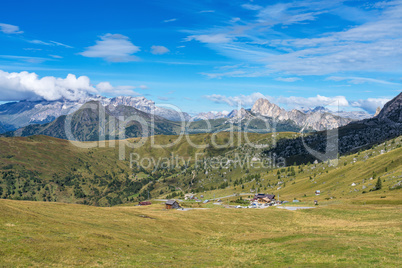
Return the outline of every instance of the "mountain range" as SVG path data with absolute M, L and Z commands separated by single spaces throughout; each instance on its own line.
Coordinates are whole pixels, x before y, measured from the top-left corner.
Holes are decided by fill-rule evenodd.
M 65 99 L 54 101 L 24 101 L 7 103 L 0 106 L 0 133 L 3 133 L 19 129 L 15 134 L 43 132 L 45 127 L 46 129 L 60 122 L 59 118 L 75 112 L 86 103 L 94 101 L 107 108 L 108 111 L 112 111 L 120 107 L 131 107 L 146 114 L 141 114 L 146 118 L 153 113 L 160 120 L 168 120 L 164 123 L 172 125 L 167 132 L 163 132 L 160 134 L 174 134 L 170 130 L 178 128 L 174 122 L 185 121 L 197 121 L 210 120 L 215 126 L 218 121 L 224 125 L 213 129 L 215 130 L 226 129 L 231 124 L 238 124 L 245 120 L 253 118 L 260 121 L 269 120 L 275 120 L 280 129 L 296 131 L 300 129 L 305 129 L 319 131 L 343 126 L 353 121 L 370 117 L 367 113 L 361 112 L 333 112 L 323 107 L 317 107 L 313 109 L 304 109 L 287 111 L 275 104 L 271 103 L 266 99 L 261 99 L 257 100 L 251 109 L 246 109 L 234 110 L 230 112 L 211 112 L 201 113 L 191 117 L 188 113 L 182 112 L 178 112 L 172 109 L 157 106 L 153 101 L 143 97 L 122 97 L 108 98 L 100 96 L 89 96 L 78 101 L 73 101 Z M 200 123 L 191 125 L 194 126 L 200 125 Z M 44 127 L 36 126 L 37 125 L 44 125 Z
M 323 153 L 331 149 L 336 149 L 339 154 L 343 155 L 361 150 L 374 145 L 397 137 L 402 135 L 402 92 L 399 95 L 384 105 L 383 109 L 375 117 L 358 121 L 352 122 L 345 126 L 339 127 L 336 134 L 323 131 L 308 134 L 304 137 L 300 137 L 290 140 L 281 140 L 277 143 L 276 147 L 265 152 L 267 154 L 275 154 L 279 157 L 284 157 L 291 163 L 296 162 L 300 163 L 315 159 L 311 155 L 307 148 L 311 148 L 317 152 Z M 328 144 L 328 142 L 335 134 L 336 143 Z M 335 147 L 330 149 L 329 146 Z
M 331 129 L 339 127 L 347 124 L 353 121 L 349 118 L 345 118 L 331 114 L 328 110 L 319 109 L 315 109 L 307 113 L 294 109 L 289 112 L 275 104 L 271 103 L 266 99 L 261 98 L 256 101 L 251 110 L 253 113 L 277 119 L 278 120 L 290 120 L 294 122 L 299 126 L 304 127 L 309 127 L 315 130 L 320 130 Z
M 90 101 L 81 106 L 78 110 L 68 115 L 62 115 L 52 122 L 44 124 L 32 124 L 7 133 L 6 136 L 20 136 L 43 135 L 64 139 L 82 141 L 93 141 L 107 139 L 137 137 L 155 135 L 172 135 L 180 132 L 180 123 L 157 116 L 151 116 L 151 114 L 143 112 L 131 106 L 117 105 L 110 104 L 105 107 L 100 101 Z M 135 119 L 125 122 L 120 120 L 121 116 L 125 119 L 130 118 Z M 154 127 L 151 128 L 152 123 Z
M 44 100 L 38 101 L 24 101 L 7 103 L 0 106 L 0 123 L 10 126 L 6 130 L 16 129 L 27 126 L 31 124 L 45 124 L 53 121 L 58 117 L 72 113 L 76 111 L 84 104 L 91 101 L 96 101 L 100 103 L 104 106 L 126 106 L 135 108 L 140 111 L 150 114 L 153 113 L 157 116 L 161 116 L 169 120 L 174 121 L 189 120 L 191 117 L 186 113 L 180 113 L 173 110 L 156 106 L 154 102 L 143 97 L 122 97 L 108 98 L 100 96 L 89 96 L 85 98 L 75 101 L 64 99 L 53 101 L 48 101 Z
M 344 118 L 348 118 L 354 120 L 358 120 L 367 119 L 372 117 L 373 116 L 364 111 L 332 111 L 322 106 L 318 106 L 314 108 L 303 108 L 305 107 L 300 108 L 300 111 L 306 114 L 309 114 L 317 112 L 328 113 L 339 116 Z M 377 109 L 381 110 L 380 106 Z
M 280 120 L 291 120 L 301 127 L 309 127 L 315 130 L 321 130 L 338 127 L 350 123 L 350 122 L 370 118 L 373 116 L 363 111 L 332 111 L 324 107 L 320 106 L 313 108 L 301 108 L 298 110 L 295 109 L 289 112 L 275 104 L 271 103 L 266 99 L 260 98 L 262 99 L 257 100 L 252 109 L 244 109 L 245 111 L 249 111 L 255 114 L 273 118 Z M 238 110 L 234 110 L 230 112 L 212 112 L 200 113 L 194 116 L 192 120 L 207 120 L 225 118 L 231 118 L 238 117 Z M 244 111 L 241 114 L 247 117 Z
M 129 106 L 109 104 L 105 106 L 100 101 L 91 101 L 81 106 L 78 110 L 70 114 L 61 116 L 51 122 L 43 124 L 32 124 L 4 134 L 2 136 L 21 136 L 44 135 L 64 139 L 82 141 L 91 141 L 139 137 L 154 135 L 177 135 L 184 129 L 185 133 L 193 134 L 202 133 L 212 133 L 231 130 L 236 132 L 241 131 L 261 133 L 267 133 L 276 131 L 281 132 L 291 131 L 296 133 L 302 129 L 292 121 L 277 121 L 267 117 L 257 117 L 250 112 L 243 109 L 232 112 L 232 117 L 228 119 L 227 118 L 181 122 L 168 120 L 162 117 L 143 112 L 133 107 Z M 123 121 L 131 118 L 131 121 Z M 248 119 L 251 119 L 246 123 L 244 122 Z

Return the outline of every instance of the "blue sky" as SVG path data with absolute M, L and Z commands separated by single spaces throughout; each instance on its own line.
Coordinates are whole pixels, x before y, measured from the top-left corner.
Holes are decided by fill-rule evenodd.
M 402 1 L 262 1 L 257 0 L 217 1 L 130 1 L 54 1 L 38 0 L 34 1 L 2 1 L 0 13 L 0 101 L 12 101 L 34 98 L 56 99 L 61 97 L 78 98 L 87 93 L 115 96 L 120 95 L 143 96 L 153 100 L 158 104 L 173 104 L 190 113 L 229 110 L 237 107 L 237 101 L 241 101 L 244 107 L 249 108 L 257 98 L 264 97 L 279 105 L 289 109 L 296 107 L 339 104 L 343 110 L 364 110 L 371 112 L 402 91 Z

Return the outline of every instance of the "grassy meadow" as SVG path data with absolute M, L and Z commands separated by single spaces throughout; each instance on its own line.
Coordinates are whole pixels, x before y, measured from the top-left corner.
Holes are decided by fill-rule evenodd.
M 397 267 L 401 265 L 401 237 L 402 205 L 352 205 L 348 204 L 322 205 L 317 208 L 306 210 L 290 211 L 273 207 L 265 209 L 227 209 L 218 207 L 202 210 L 180 211 L 165 211 L 161 203 L 146 207 L 122 206 L 107 208 L 70 204 L 7 200 L 0 200 L 0 244 L 0 260 L 3 266 L 133 266 L 208 267 L 212 266 L 231 267 L 320 267 Z
M 0 138 L 0 162 L 2 197 L 8 199 L 0 199 L 0 267 L 44 267 L 48 266 L 109 267 L 123 266 L 168 267 L 294 267 L 401 267 L 402 199 L 400 183 L 402 176 L 401 137 L 375 146 L 368 150 L 340 157 L 339 164 L 317 163 L 263 170 L 231 167 L 207 171 L 191 167 L 185 173 L 178 167 L 169 172 L 163 170 L 158 173 L 130 169 L 127 161 L 118 161 L 118 148 L 109 147 L 86 149 L 73 146 L 67 141 L 41 136 L 25 138 Z M 312 209 L 292 211 L 275 207 L 260 209 L 235 209 L 209 203 L 181 202 L 185 207 L 204 208 L 185 211 L 164 209 L 163 202 L 152 201 L 153 205 L 142 207 L 134 206 L 137 202 L 127 190 L 132 188 L 135 196 L 144 197 L 152 184 L 152 198 L 165 198 L 173 193 L 185 193 L 193 177 L 197 188 L 205 187 L 205 191 L 195 193 L 204 195 L 204 199 L 242 193 L 250 193 L 241 197 L 246 198 L 257 192 L 273 193 L 290 202 L 286 206 L 313 206 L 315 199 L 320 203 Z M 257 154 L 261 151 L 241 145 L 220 150 L 208 149 L 195 149 L 184 140 L 169 149 L 151 149 L 149 142 L 135 152 L 147 156 L 168 156 L 172 153 L 187 157 L 202 152 L 211 157 L 233 157 L 233 153 Z M 253 141 L 262 144 L 269 143 L 272 134 L 249 134 Z M 194 142 L 208 145 L 212 134 L 191 135 Z M 75 204 L 81 200 L 92 200 L 90 195 L 103 197 L 95 206 Z M 111 206 L 106 201 L 119 194 L 128 196 L 124 201 Z M 164 145 L 175 136 L 158 136 L 156 141 Z M 225 143 L 229 137 L 226 132 L 217 136 L 219 142 Z M 224 204 L 229 204 L 240 197 L 222 198 Z M 382 189 L 372 191 L 379 177 L 382 183 Z M 30 195 L 38 201 L 17 200 Z M 293 137 L 295 133 L 280 133 L 282 137 Z M 315 190 L 321 190 L 321 195 L 314 195 Z M 295 197 L 301 203 L 291 203 Z M 218 188 L 223 182 L 228 184 Z M 38 197 L 50 202 L 42 202 Z

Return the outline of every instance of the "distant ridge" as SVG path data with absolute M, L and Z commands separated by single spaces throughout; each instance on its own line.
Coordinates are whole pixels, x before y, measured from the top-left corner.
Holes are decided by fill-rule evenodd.
M 48 101 L 44 100 L 36 101 L 27 101 L 13 102 L 0 105 L 0 121 L 5 125 L 10 125 L 14 129 L 27 126 L 31 124 L 47 124 L 61 116 L 66 115 L 78 110 L 82 105 L 90 101 L 97 101 L 104 106 L 116 107 L 121 105 L 136 108 L 136 109 L 146 113 L 153 113 L 157 116 L 173 121 L 189 120 L 191 117 L 186 113 L 180 113 L 173 110 L 156 106 L 154 102 L 144 97 L 122 97 L 108 98 L 100 96 L 89 96 L 85 98 L 77 101 L 73 101 L 65 99 L 61 99 L 56 101 Z
M 76 101 L 62 99 L 55 101 L 47 101 L 43 100 L 35 101 L 24 101 L 7 103 L 0 106 L 0 122 L 2 122 L 2 127 L 0 127 L 0 134 L 9 131 L 30 125 L 42 125 L 50 123 L 59 117 L 72 113 L 78 110 L 81 106 L 90 101 L 97 101 L 104 107 L 108 106 L 110 111 L 120 106 L 131 107 L 148 114 L 152 114 L 171 121 L 188 121 L 228 119 L 230 123 L 238 123 L 245 119 L 255 118 L 259 116 L 274 119 L 281 122 L 287 122 L 302 128 L 318 131 L 340 127 L 358 119 L 364 119 L 371 116 L 364 112 L 332 112 L 324 107 L 320 106 L 310 109 L 305 108 L 301 110 L 294 109 L 289 112 L 263 98 L 257 100 L 251 109 L 232 110 L 231 112 L 211 112 L 201 113 L 192 117 L 189 114 L 157 106 L 153 101 L 143 97 L 134 97 L 124 96 L 109 98 L 98 96 L 87 96 L 86 98 Z
M 251 110 L 254 113 L 274 118 L 278 120 L 291 120 L 295 122 L 298 126 L 310 128 L 320 131 L 320 130 L 331 129 L 339 127 L 347 124 L 353 121 L 348 118 L 344 118 L 331 114 L 328 110 L 323 107 L 317 107 L 307 113 L 294 109 L 289 112 L 282 108 L 277 105 L 270 102 L 266 99 L 261 98 L 256 101 Z
M 179 133 L 179 123 L 156 116 L 152 119 L 151 115 L 129 106 L 124 106 L 120 105 L 115 107 L 113 105 L 105 106 L 98 101 L 91 101 L 81 106 L 82 107 L 68 116 L 64 115 L 49 123 L 45 124 L 37 124 L 26 126 L 15 131 L 6 133 L 6 136 L 21 136 L 44 135 L 57 138 L 81 141 L 93 141 L 107 139 L 111 138 L 116 140 L 120 137 L 130 138 L 135 137 L 140 137 L 144 135 L 161 135 L 159 134 L 170 135 Z M 147 123 L 148 128 L 143 130 L 139 121 L 130 121 L 125 128 L 125 133 L 120 132 L 119 127 L 123 122 L 119 121 L 119 116 L 123 116 L 124 118 L 135 117 L 136 119 Z M 72 123 L 67 128 L 72 131 L 70 136 L 66 131 L 66 122 Z M 105 121 L 101 125 L 101 114 L 105 115 Z M 152 131 L 149 127 L 153 122 L 155 127 Z M 104 136 L 101 137 L 102 132 Z
M 351 123 L 345 126 L 338 128 L 338 151 L 341 155 L 356 151 L 402 135 L 402 93 L 401 93 L 386 104 L 379 114 L 376 117 Z M 327 133 L 322 131 L 308 135 L 304 139 L 300 138 L 290 140 L 280 140 L 277 144 L 276 148 L 267 151 L 264 153 L 274 153 L 292 162 L 303 163 L 316 159 L 307 151 L 305 144 L 316 151 L 322 153 L 327 150 Z

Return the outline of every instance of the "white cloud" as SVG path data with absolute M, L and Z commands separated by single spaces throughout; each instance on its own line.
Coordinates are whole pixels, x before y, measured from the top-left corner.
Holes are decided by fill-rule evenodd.
M 81 55 L 86 57 L 101 58 L 107 61 L 112 62 L 124 62 L 135 61 L 139 60 L 138 57 L 131 55 L 141 50 L 141 49 L 130 42 L 128 37 L 120 34 L 107 34 L 100 37 L 102 39 L 96 41 L 96 45 L 89 47 L 83 52 L 79 53 Z
M 225 24 L 207 29 L 202 29 L 192 33 L 186 40 L 197 40 L 206 44 L 220 54 L 229 57 L 259 64 L 259 69 L 265 69 L 289 75 L 324 75 L 343 72 L 401 72 L 402 44 L 401 30 L 402 26 L 402 0 L 388 1 L 381 10 L 363 9 L 341 3 L 344 1 L 313 1 L 303 0 L 284 3 L 280 3 L 263 7 L 250 4 L 243 5 L 244 8 L 256 11 L 254 20 L 247 21 L 245 25 L 234 26 Z M 351 23 L 342 30 L 322 32 L 310 38 L 293 38 L 281 35 L 274 27 L 280 25 L 285 26 L 293 24 L 307 24 L 315 20 L 322 19 L 318 16 L 325 13 L 343 18 Z M 362 82 L 361 78 L 354 82 Z
M 229 96 L 219 95 L 215 94 L 206 96 L 204 97 L 216 103 L 224 103 L 230 105 L 228 106 L 236 107 L 240 104 L 244 107 L 248 108 L 252 106 L 258 99 L 263 98 L 267 99 L 271 102 L 275 103 L 279 105 L 285 105 L 289 108 L 305 107 L 328 106 L 335 106 L 348 107 L 349 103 L 345 97 L 343 96 L 327 97 L 318 95 L 314 97 L 309 97 L 309 98 L 290 96 L 292 97 L 273 97 L 257 92 L 249 95 Z
M 363 109 L 369 113 L 373 114 L 375 113 L 377 108 L 379 107 L 381 108 L 391 99 L 383 98 L 367 98 L 369 99 L 355 101 L 351 103 L 351 106 L 356 107 L 362 108 Z
M 245 107 L 251 107 L 258 99 L 267 97 L 260 93 L 254 93 L 250 95 L 230 96 L 229 97 L 222 95 L 215 94 L 206 96 L 204 97 L 216 103 L 223 103 L 227 104 L 232 107 L 238 107 L 239 105 Z
M 239 68 L 232 71 L 220 72 L 210 73 L 206 73 L 204 72 L 199 74 L 206 76 L 211 79 L 220 79 L 224 77 L 259 77 L 268 76 L 273 72 L 271 71 L 266 69 L 262 69 L 260 68 L 258 69 L 251 67 L 244 66 L 246 67 Z M 222 70 L 226 70 L 231 68 L 230 67 L 224 66 L 223 66 Z
M 83 76 L 77 77 L 72 74 L 68 74 L 66 78 L 61 78 L 50 76 L 41 78 L 35 73 L 22 72 L 18 73 L 10 73 L 0 70 L 0 101 L 38 100 L 44 99 L 50 101 L 58 100 L 63 98 L 76 101 L 77 100 L 84 99 L 91 94 L 98 94 L 102 93 L 115 96 L 122 95 L 137 95 L 139 94 L 132 90 L 136 88 L 133 86 L 113 86 L 108 82 L 101 82 L 94 87 L 87 76 Z
M 193 35 L 189 36 L 184 40 L 189 41 L 196 40 L 203 43 L 209 43 L 213 44 L 224 43 L 228 43 L 232 41 L 234 39 L 226 34 L 211 34 L 209 35 Z
M 155 46 L 155 45 L 151 47 L 151 53 L 156 55 L 160 55 L 165 54 L 171 51 L 167 48 L 163 46 Z
M 31 51 L 36 51 L 34 52 L 39 51 L 40 51 L 43 49 L 37 48 L 23 48 L 24 50 Z
M 402 85 L 402 84 L 398 83 L 391 82 L 383 80 L 370 78 L 358 77 L 344 77 L 332 76 L 330 77 L 329 77 L 325 80 L 337 81 L 341 81 L 348 80 L 349 83 L 353 84 L 372 83 L 376 83 L 388 85 Z
M 157 98 L 162 101 L 168 101 L 170 98 L 169 97 L 159 96 Z
M 22 30 L 21 32 L 18 26 L 8 24 L 0 23 L 0 32 L 2 32 L 8 34 L 20 34 L 24 33 Z M 68 48 L 73 48 L 73 47 L 59 42 L 53 41 L 47 42 L 39 40 L 24 40 L 30 43 L 43 45 L 52 46 L 56 45 L 57 46 L 62 46 Z
M 50 54 L 49 56 L 53 58 L 60 59 L 64 57 L 58 55 L 54 55 Z
M 59 42 L 53 41 L 46 42 L 41 40 L 27 40 L 27 42 L 34 44 L 50 46 L 62 46 L 66 48 L 73 48 L 73 47 Z
M 293 108 L 298 107 L 306 107 L 329 106 L 333 106 L 348 107 L 349 103 L 347 99 L 343 96 L 328 97 L 319 95 L 316 95 L 318 96 L 305 98 L 306 97 L 297 97 L 293 96 L 287 97 L 279 97 L 275 99 L 275 101 L 281 104 L 285 104 L 289 107 Z
M 149 86 L 144 85 L 140 85 L 139 88 L 144 90 L 149 88 L 147 87 Z
M 15 73 L 9 73 L 0 70 L 0 100 L 5 101 L 14 101 L 26 99 L 44 99 L 49 101 L 64 98 L 71 100 L 77 100 L 84 97 L 89 93 L 96 93 L 96 90 L 91 86 L 89 78 L 85 76 L 77 77 L 71 73 L 65 78 L 58 78 L 50 76 L 39 78 L 37 74 L 25 72 Z
M 96 89 L 101 93 L 103 93 L 109 95 L 117 96 L 126 95 L 131 96 L 135 95 L 139 95 L 140 94 L 136 92 L 133 90 L 137 87 L 133 86 L 115 86 L 117 87 L 112 86 L 109 82 L 101 82 L 96 85 Z
M 211 111 L 209 112 L 215 115 L 220 114 L 227 115 L 231 112 L 229 111 L 224 110 L 222 111 Z
M 162 21 L 165 23 L 167 23 L 177 21 L 177 19 L 175 18 L 171 18 L 173 19 L 169 19 Z
M 398 1 L 393 1 L 394 5 L 388 9 L 384 10 L 382 15 L 372 21 L 338 32 L 329 33 L 317 38 L 280 39 L 268 43 L 280 49 L 290 49 L 290 52 L 268 58 L 271 62 L 268 67 L 276 70 L 303 75 L 320 75 L 338 72 L 353 71 L 391 71 L 400 70 L 400 59 L 402 56 L 402 47 L 399 45 L 402 41 L 400 30 L 402 27 L 402 2 Z
M 214 10 L 203 10 L 198 13 L 213 13 L 216 11 Z
M 257 10 L 261 10 L 262 8 L 262 6 L 250 4 L 243 4 L 242 7 L 249 10 L 255 10 L 253 11 Z
M 279 77 L 277 78 L 275 78 L 275 80 L 285 82 L 293 82 L 298 81 L 303 79 L 296 77 L 289 77 L 285 78 Z
M 41 63 L 47 61 L 51 61 L 52 59 L 40 57 L 21 56 L 10 55 L 0 55 L 0 58 L 16 60 L 20 60 L 23 61 L 30 63 Z
M 47 42 L 46 42 L 39 40 L 28 40 L 28 42 L 34 44 L 45 45 L 50 46 L 54 44 Z
M 18 26 L 2 23 L 0 23 L 0 32 L 2 32 L 6 34 L 22 34 L 23 32 L 24 31 L 20 31 Z
M 261 69 L 262 66 L 265 70 L 269 69 L 265 67 L 266 63 L 266 59 L 273 55 L 270 51 L 260 47 L 255 47 L 251 45 L 238 42 L 232 42 L 228 43 L 224 43 L 210 45 L 208 46 L 214 49 L 220 54 L 225 56 L 229 58 L 234 58 L 248 63 L 249 66 L 253 64 L 257 67 Z
M 322 11 L 319 9 L 317 11 L 313 4 L 311 7 L 311 11 L 304 6 L 306 2 L 302 1 L 298 2 L 280 3 L 268 6 L 259 10 L 257 16 L 260 22 L 270 23 L 274 25 L 279 24 L 285 25 L 289 25 L 303 22 L 307 21 L 311 21 L 315 20 L 317 16 L 326 11 Z
M 241 77 L 245 75 L 245 72 L 240 70 L 236 70 L 236 71 L 223 72 L 219 73 L 199 73 L 206 76 L 211 79 L 217 78 L 220 79 L 223 77 Z
M 59 42 L 53 41 L 49 41 L 55 45 L 60 46 L 62 46 L 66 48 L 73 48 L 73 47 Z

